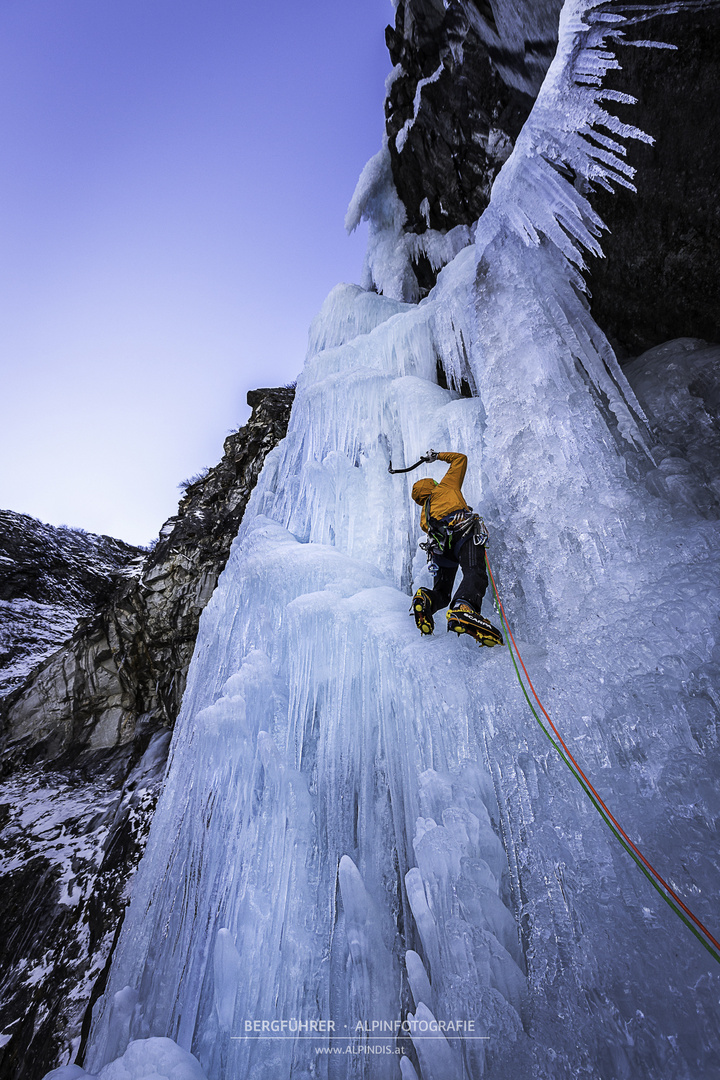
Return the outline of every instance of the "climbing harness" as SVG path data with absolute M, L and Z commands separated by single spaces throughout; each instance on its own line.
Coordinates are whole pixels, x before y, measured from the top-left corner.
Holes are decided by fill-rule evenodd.
M 615 836 L 668 905 L 698 939 L 714 959 L 720 963 L 720 943 L 694 914 L 673 889 L 655 869 L 633 842 L 610 811 L 570 751 L 539 698 L 531 681 L 508 623 L 486 552 L 485 561 L 489 577 L 492 584 L 496 606 L 508 636 L 508 646 L 517 678 L 529 707 L 541 728 Z M 532 703 L 518 669 L 518 660 L 526 679 L 529 689 L 555 736 L 551 735 Z
M 428 554 L 430 560 L 430 553 L 444 555 L 453 547 L 456 554 L 471 535 L 475 544 L 485 545 L 488 538 L 487 530 L 481 518 L 472 512 L 472 507 L 455 510 L 441 519 L 435 519 L 430 512 L 431 494 L 424 503 L 425 520 L 427 525 L 428 541 L 421 545 Z

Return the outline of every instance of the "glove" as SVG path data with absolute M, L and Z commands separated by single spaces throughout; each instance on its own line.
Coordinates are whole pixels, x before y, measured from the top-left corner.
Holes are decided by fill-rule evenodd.
M 423 459 L 428 463 L 432 463 L 438 460 L 438 453 L 431 449 L 427 453 Z

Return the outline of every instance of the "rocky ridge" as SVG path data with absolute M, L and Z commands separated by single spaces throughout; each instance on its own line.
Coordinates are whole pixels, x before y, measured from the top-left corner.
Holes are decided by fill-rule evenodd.
M 164 524 L 157 542 L 131 577 L 108 576 L 95 611 L 79 618 L 68 642 L 40 662 L 0 703 L 0 727 L 4 781 L 0 785 L 0 880 L 5 904 L 4 932 L 0 950 L 0 1076 L 9 1080 L 36 1080 L 48 1069 L 77 1059 L 89 1020 L 88 1006 L 99 993 L 127 901 L 128 884 L 142 854 L 152 813 L 161 786 L 172 727 L 178 713 L 201 613 L 214 589 L 266 455 L 286 433 L 294 392 L 292 388 L 256 390 L 247 395 L 253 411 L 249 423 L 226 439 L 221 463 L 187 486 L 176 515 Z M 24 586 L 21 578 L 14 584 L 17 602 Z M 82 589 L 76 581 L 68 589 Z

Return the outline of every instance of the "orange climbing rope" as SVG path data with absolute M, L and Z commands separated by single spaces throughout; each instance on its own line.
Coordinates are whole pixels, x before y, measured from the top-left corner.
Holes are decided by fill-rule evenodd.
M 652 865 L 624 830 L 607 806 L 573 756 L 537 694 L 524 664 L 507 619 L 485 549 L 485 560 L 500 614 L 511 643 L 510 653 L 521 688 L 532 712 L 541 727 L 614 834 L 663 898 L 716 960 L 720 963 L 720 944 Z M 515 656 L 519 662 L 531 692 L 558 741 L 551 736 L 533 706 L 519 672 Z

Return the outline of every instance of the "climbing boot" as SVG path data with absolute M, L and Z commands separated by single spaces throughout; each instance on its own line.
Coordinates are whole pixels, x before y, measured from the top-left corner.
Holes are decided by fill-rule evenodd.
M 427 589 L 420 587 L 414 595 L 411 609 L 411 613 L 415 619 L 416 625 L 423 635 L 429 635 L 433 633 L 434 629 L 434 622 L 432 614 L 432 599 Z
M 491 647 L 499 644 L 503 645 L 504 641 L 501 633 L 469 604 L 463 601 L 458 601 L 447 611 L 447 629 L 458 634 L 466 633 L 475 638 L 481 646 Z

